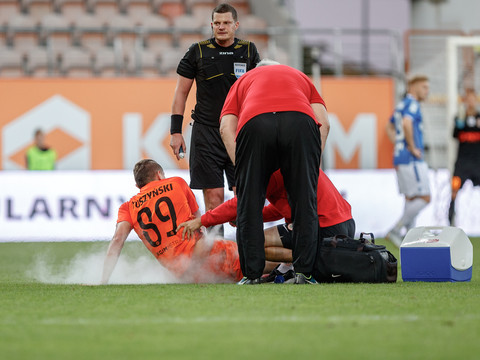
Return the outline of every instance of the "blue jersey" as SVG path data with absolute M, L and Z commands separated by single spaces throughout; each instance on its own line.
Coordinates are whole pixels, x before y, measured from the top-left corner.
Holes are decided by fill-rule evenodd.
M 403 100 L 397 105 L 393 114 L 390 120 L 394 125 L 396 130 L 394 153 L 394 165 L 405 164 L 415 161 L 423 161 L 424 144 L 423 139 L 423 129 L 422 116 L 419 102 L 408 93 Z M 414 143 L 416 147 L 422 151 L 422 159 L 417 158 L 408 150 L 402 123 L 404 117 L 409 117 L 412 121 Z

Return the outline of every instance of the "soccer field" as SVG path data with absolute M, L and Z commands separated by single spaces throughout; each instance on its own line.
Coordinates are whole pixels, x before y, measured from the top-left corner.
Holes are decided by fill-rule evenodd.
M 400 280 L 395 284 L 324 284 L 317 286 L 303 286 L 272 284 L 256 286 L 239 286 L 231 284 L 202 285 L 170 284 L 140 284 L 147 281 L 142 272 L 155 270 L 148 259 L 148 264 L 139 265 L 138 259 L 148 255 L 140 241 L 127 242 L 122 255 L 126 265 L 118 264 L 133 274 L 129 281 L 139 284 L 96 286 L 77 284 L 83 282 L 92 284 L 100 275 L 102 256 L 108 247 L 108 242 L 76 243 L 0 243 L 0 359 L 271 359 L 478 359 L 480 355 L 480 292 L 479 285 L 480 271 L 474 264 L 472 281 L 465 283 L 405 283 Z M 480 255 L 478 238 L 473 240 L 475 258 Z M 399 251 L 387 244 L 396 257 Z

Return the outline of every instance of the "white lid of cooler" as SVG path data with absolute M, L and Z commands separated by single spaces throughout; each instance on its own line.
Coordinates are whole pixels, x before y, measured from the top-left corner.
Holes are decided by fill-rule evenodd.
M 452 266 L 458 270 L 465 270 L 471 267 L 473 263 L 473 247 L 468 237 L 462 229 L 455 227 L 435 227 L 418 227 L 410 229 L 406 235 L 401 245 L 401 248 L 415 248 L 426 247 L 430 248 L 449 247 Z

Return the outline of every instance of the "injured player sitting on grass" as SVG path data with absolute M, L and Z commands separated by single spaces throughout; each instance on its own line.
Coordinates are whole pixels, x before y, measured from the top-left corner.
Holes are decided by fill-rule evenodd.
M 182 283 L 201 282 L 236 282 L 242 278 L 236 241 L 207 239 L 199 229 L 189 232 L 188 237 L 177 231 L 177 224 L 194 219 L 200 215 L 195 196 L 184 180 L 179 177 L 166 178 L 162 167 L 155 161 L 151 159 L 143 159 L 136 164 L 133 171 L 136 185 L 140 190 L 138 194 L 120 206 L 115 233 L 109 245 L 105 259 L 101 283 L 107 284 L 115 267 L 125 242 L 132 229 L 134 230 L 147 248 L 163 266 L 167 269 Z
M 270 203 L 263 210 L 263 222 L 269 222 L 279 220 L 284 218 L 287 223 L 269 228 L 264 230 L 265 242 L 265 257 L 267 261 L 264 273 L 269 273 L 261 278 L 261 282 L 273 282 L 275 278 L 280 277 L 279 282 L 293 282 L 295 274 L 292 264 L 292 224 L 293 220 L 283 179 L 279 169 L 272 174 L 267 187 L 266 198 Z M 355 223 L 352 217 L 350 204 L 346 201 L 323 171 L 319 168 L 319 175 L 317 191 L 317 209 L 319 225 L 319 240 L 341 234 L 354 238 L 355 232 Z M 177 232 L 183 227 L 182 236 L 192 237 L 202 226 L 208 227 L 235 221 L 237 214 L 237 198 L 234 198 L 209 211 L 202 216 L 178 225 Z

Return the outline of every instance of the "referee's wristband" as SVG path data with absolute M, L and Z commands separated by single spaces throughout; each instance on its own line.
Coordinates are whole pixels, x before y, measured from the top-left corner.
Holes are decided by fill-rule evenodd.
M 171 117 L 171 124 L 170 133 L 173 134 L 179 133 L 180 135 L 182 132 L 182 128 L 183 120 L 184 116 L 179 114 L 172 114 Z

